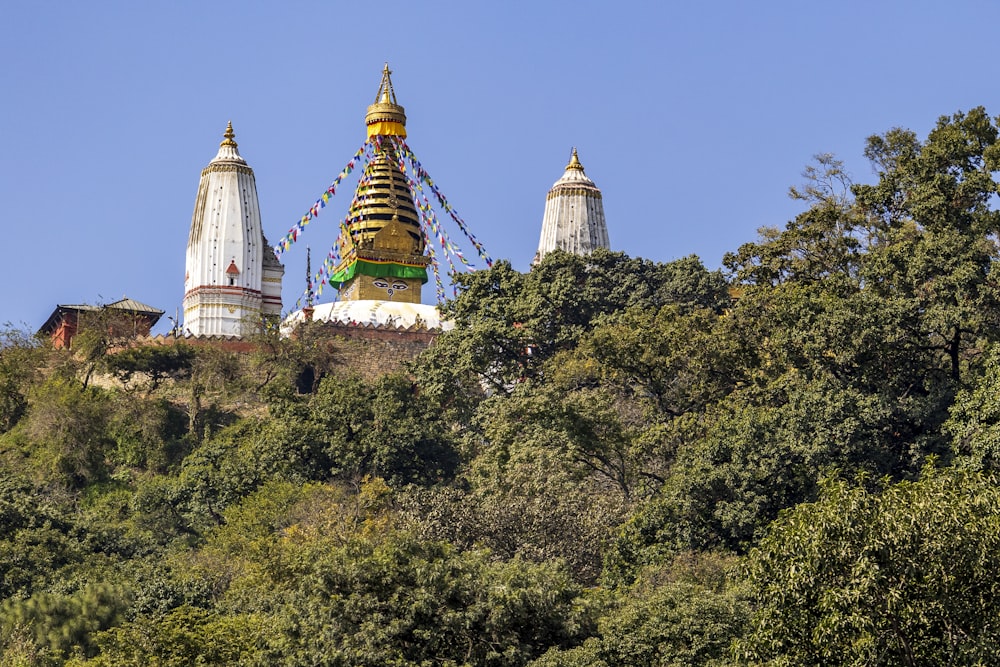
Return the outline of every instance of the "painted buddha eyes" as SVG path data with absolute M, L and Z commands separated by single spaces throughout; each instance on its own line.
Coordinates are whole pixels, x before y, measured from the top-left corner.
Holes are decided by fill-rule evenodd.
M 408 289 L 408 284 L 404 281 L 396 279 L 391 281 L 381 278 L 377 278 L 371 283 L 374 287 L 385 290 L 390 297 L 397 291 L 400 291 Z

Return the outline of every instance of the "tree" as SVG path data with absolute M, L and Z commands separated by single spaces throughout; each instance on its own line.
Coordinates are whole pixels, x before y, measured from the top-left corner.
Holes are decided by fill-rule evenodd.
M 24 331 L 6 325 L 0 331 L 0 434 L 12 429 L 25 413 L 28 405 L 28 394 L 33 383 L 37 381 L 47 352 L 39 341 Z
M 232 418 L 218 407 L 229 396 L 235 394 L 244 389 L 242 369 L 239 358 L 236 354 L 213 346 L 206 346 L 199 349 L 193 361 L 191 375 L 188 385 L 188 398 L 189 432 L 198 440 L 214 429 L 232 423 Z
M 188 345 L 180 343 L 168 346 L 143 345 L 129 348 L 110 355 L 103 361 L 105 368 L 113 374 L 126 386 L 136 374 L 144 376 L 148 380 L 146 396 L 157 390 L 164 380 L 169 379 L 178 380 L 190 377 L 195 354 L 194 350 Z
M 322 380 L 316 394 L 309 398 L 307 412 L 303 417 L 317 432 L 325 459 L 330 467 L 329 472 L 339 479 L 357 482 L 366 476 L 381 477 L 395 484 L 416 483 L 429 483 L 449 478 L 453 473 L 457 458 L 448 424 L 444 422 L 433 406 L 419 396 L 413 383 L 400 375 L 388 375 L 370 383 L 356 377 L 330 376 Z
M 150 665 L 165 667 L 181 667 L 200 664 L 246 664 L 263 665 L 269 663 L 266 647 L 274 628 L 265 616 L 248 614 L 225 615 L 220 613 L 185 605 L 160 615 L 126 623 L 96 634 L 96 641 L 101 653 L 93 659 L 79 664 L 79 667 L 143 667 Z
M 738 650 L 742 662 L 777 664 L 881 664 L 926 665 L 989 664 L 995 657 L 995 646 L 1000 637 L 1000 599 L 994 594 L 1000 566 L 993 555 L 1000 546 L 1000 490 L 995 479 L 967 471 L 927 467 L 919 481 L 869 488 L 828 480 L 818 501 L 789 510 L 771 526 L 767 536 L 749 556 L 743 569 L 754 609 L 751 631 Z
M 597 632 L 577 647 L 569 649 L 552 649 L 541 658 L 531 663 L 532 667 L 608 667 L 619 665 L 638 667 L 656 667 L 663 665 L 682 667 L 721 667 L 729 664 L 731 642 L 743 635 L 750 611 L 739 589 L 726 575 L 726 570 L 732 567 L 735 559 L 711 553 L 687 553 L 664 567 L 647 570 L 635 585 L 604 600 L 604 612 L 599 619 Z
M 1000 147 L 997 128 L 981 106 L 967 112 L 941 117 L 925 142 L 920 143 L 912 132 L 898 129 L 867 139 L 866 155 L 879 170 L 878 184 L 854 186 L 858 205 L 869 222 L 873 242 L 861 273 L 865 286 L 886 299 L 895 299 L 909 307 L 911 335 L 923 346 L 941 353 L 950 377 L 957 382 L 962 376 L 964 363 L 978 354 L 974 344 L 981 335 L 995 340 L 1000 293 L 991 269 L 998 253 L 994 238 L 1000 228 L 1000 212 L 993 207 L 997 186 L 992 174 L 1000 168 Z
M 301 482 L 311 478 L 327 478 L 329 462 L 319 449 L 321 433 L 309 424 L 288 423 L 273 419 L 248 418 L 239 421 L 209 437 L 183 459 L 176 478 L 153 484 L 141 491 L 149 503 L 146 510 L 154 521 L 167 520 L 169 524 L 181 519 L 176 525 L 183 532 L 190 530 L 197 532 L 224 523 L 223 514 L 226 508 L 252 493 L 271 479 L 290 479 Z
M 21 625 L 5 631 L 0 629 L 0 664 L 4 667 L 46 667 L 57 664 L 59 661 L 52 651 L 46 647 L 39 647 L 34 640 L 29 630 Z
M 24 600 L 10 599 L 0 607 L 0 627 L 6 634 L 19 627 L 29 627 L 35 643 L 41 649 L 48 649 L 52 655 L 64 658 L 74 654 L 92 656 L 97 652 L 93 642 L 94 634 L 119 622 L 127 603 L 128 593 L 121 588 L 110 584 L 93 584 L 67 595 L 40 592 Z
M 573 348 L 598 317 L 634 306 L 655 310 L 666 304 L 676 304 L 686 309 L 707 308 L 721 311 L 729 302 L 726 286 L 720 273 L 707 271 L 695 256 L 663 265 L 600 249 L 585 257 L 557 251 L 548 254 L 528 274 L 519 274 L 506 262 L 497 262 L 491 269 L 458 276 L 459 297 L 443 306 L 443 314 L 455 320 L 457 328 L 442 335 L 415 367 L 419 382 L 443 400 L 452 395 L 458 377 L 459 387 L 467 391 L 475 387 L 461 380 L 470 375 L 485 385 L 490 392 L 507 393 L 518 381 L 536 377 L 545 362 L 558 352 Z
M 519 560 L 497 563 L 483 550 L 461 551 L 445 543 L 423 538 L 396 527 L 390 489 L 380 480 L 368 480 L 355 492 L 343 486 L 272 481 L 222 511 L 221 523 L 207 531 L 200 548 L 175 554 L 169 561 L 186 576 L 199 580 L 211 593 L 200 608 L 190 603 L 152 611 L 96 637 L 102 651 L 93 664 L 152 664 L 159 658 L 166 664 L 187 664 L 200 659 L 262 664 L 438 665 L 523 665 L 552 646 L 569 646 L 590 629 L 590 611 L 580 599 L 581 590 L 557 564 L 532 565 Z
M 66 497 L 53 493 L 44 493 L 26 480 L 4 471 L 0 476 L 0 570 L 3 574 L 0 580 L 0 599 L 30 596 L 37 588 L 41 588 L 57 577 L 56 573 L 65 566 L 78 563 L 85 560 L 88 550 L 81 540 L 81 530 L 71 521 L 72 507 Z
M 809 208 L 787 224 L 784 230 L 768 227 L 760 228 L 760 241 L 743 245 L 734 253 L 726 253 L 722 263 L 738 282 L 758 286 L 774 286 L 787 282 L 816 282 L 835 278 L 856 283 L 866 240 L 864 220 L 855 206 L 851 180 L 844 171 L 842 161 L 829 154 L 816 155 L 816 164 L 808 166 L 803 174 L 807 182 L 799 188 L 790 188 L 792 198 L 810 203 Z
M 619 494 L 609 492 L 593 479 L 583 479 L 549 451 L 525 448 L 512 451 L 510 459 L 502 469 L 478 470 L 471 476 L 446 486 L 438 485 L 429 488 L 407 487 L 394 496 L 394 501 L 408 527 L 428 539 L 446 541 L 461 549 L 486 548 L 493 559 L 501 561 L 520 559 L 531 563 L 563 562 L 578 584 L 595 586 L 601 572 L 603 551 L 609 535 L 625 514 L 626 506 Z
M 836 469 L 898 479 L 916 475 L 929 455 L 947 455 L 949 443 L 940 430 L 951 398 L 950 380 L 943 374 L 926 373 L 932 354 L 909 345 L 907 332 L 899 325 L 902 314 L 871 293 L 835 283 L 790 281 L 776 285 L 749 287 L 736 305 L 702 334 L 675 335 L 660 349 L 692 349 L 691 354 L 662 365 L 662 386 L 668 388 L 663 405 L 684 407 L 668 420 L 661 416 L 661 428 L 647 436 L 649 451 L 660 452 L 664 482 L 648 503 L 639 506 L 612 542 L 606 557 L 608 582 L 629 582 L 637 566 L 661 562 L 686 549 L 720 548 L 742 552 L 756 541 L 781 509 L 815 498 L 816 484 L 825 471 Z M 650 347 L 622 355 L 630 366 L 637 366 Z M 629 340 L 629 333 L 623 330 L 620 340 Z
M 284 611 L 290 652 L 285 664 L 339 663 L 356 665 L 419 664 L 504 666 L 522 665 L 552 646 L 565 646 L 576 640 L 588 625 L 576 602 L 580 591 L 559 567 L 552 565 L 529 565 L 521 561 L 494 564 L 484 552 L 458 552 L 445 544 L 420 540 L 408 535 L 390 533 L 382 537 L 352 538 L 342 547 L 308 548 L 308 561 L 297 559 L 296 586 Z
M 556 356 L 545 370 L 545 377 L 557 391 L 568 393 L 599 387 L 614 393 L 640 413 L 644 421 L 658 423 L 702 408 L 729 393 L 741 378 L 730 340 L 724 337 L 719 315 L 707 309 L 690 309 L 668 304 L 657 310 L 636 306 L 598 318 L 591 331 L 582 336 L 577 346 Z
M 141 314 L 106 305 L 92 306 L 83 305 L 77 311 L 77 332 L 71 342 L 73 360 L 77 366 L 76 371 L 84 387 L 88 387 L 93 375 L 104 366 L 108 356 L 116 351 L 129 347 L 140 334 L 148 333 L 149 326 L 145 316 Z
M 163 472 L 180 462 L 190 445 L 187 436 L 188 421 L 183 411 L 174 404 L 163 398 L 140 397 L 119 393 L 112 396 L 112 406 L 107 429 L 116 446 L 109 454 L 109 462 L 114 465 Z
M 42 384 L 34 388 L 29 397 L 29 409 L 25 431 L 30 441 L 27 446 L 38 465 L 50 478 L 72 487 L 80 487 L 103 476 L 106 472 L 106 458 L 112 442 L 106 426 L 111 413 L 110 402 L 101 390 L 85 387 L 74 380 L 55 374 Z
M 996 399 L 1000 386 L 1000 346 L 994 343 L 986 345 L 983 362 L 980 368 L 981 374 L 957 395 L 948 420 L 944 425 L 944 430 L 951 438 L 952 451 L 960 463 L 989 473 L 995 473 L 1000 467 L 1000 406 Z
M 300 393 L 314 393 L 322 379 L 333 372 L 341 361 L 338 344 L 325 329 L 325 325 L 319 322 L 303 321 L 296 324 L 294 330 L 289 333 L 275 326 L 266 328 L 252 339 L 254 350 L 249 356 L 248 372 L 253 378 L 253 391 L 258 392 L 278 381 L 282 386 L 275 391 L 296 390 Z
M 479 452 L 473 467 L 474 474 L 489 476 L 499 481 L 508 475 L 504 468 L 520 459 L 537 458 L 547 460 L 549 464 L 575 471 L 577 477 L 592 475 L 600 479 L 599 487 L 610 487 L 627 499 L 640 482 L 641 452 L 636 452 L 634 428 L 616 412 L 613 398 L 598 389 L 582 390 L 567 396 L 548 386 L 526 383 L 518 386 L 509 397 L 495 397 L 483 403 L 477 413 L 474 429 L 467 437 L 467 449 Z

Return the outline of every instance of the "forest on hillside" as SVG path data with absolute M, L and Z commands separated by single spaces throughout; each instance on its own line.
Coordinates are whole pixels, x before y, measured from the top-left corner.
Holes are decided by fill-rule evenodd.
M 362 380 L 314 326 L 287 340 L 265 331 L 250 355 L 184 345 L 119 348 L 99 326 L 79 335 L 70 354 L 8 326 L 0 337 L 0 665 L 87 666 L 275 665 L 560 667 L 778 665 L 995 665 L 1000 641 L 1000 304 L 997 189 L 1000 155 L 999 123 L 979 108 L 941 118 L 924 140 L 901 128 L 868 138 L 865 153 L 877 173 L 872 184 L 852 184 L 835 156 L 820 155 L 791 193 L 802 202 L 802 214 L 726 255 L 722 271 L 708 271 L 696 256 L 661 264 L 604 250 L 585 257 L 553 252 L 528 274 L 503 263 L 459 278 L 459 292 L 442 310 L 457 324 L 400 373 Z

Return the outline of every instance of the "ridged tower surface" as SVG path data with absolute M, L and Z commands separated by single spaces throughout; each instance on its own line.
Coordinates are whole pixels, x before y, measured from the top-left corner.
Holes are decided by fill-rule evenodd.
M 421 224 L 410 185 L 398 166 L 399 158 L 392 144 L 392 137 L 402 138 L 406 137 L 404 109 L 396 101 L 387 64 L 374 103 L 367 108 L 366 123 L 369 138 L 376 138 L 375 154 L 359 183 L 355 194 L 357 209 L 347 227 L 349 233 L 340 238 L 340 263 L 335 267 L 331 281 L 339 291 L 339 298 L 344 301 L 379 300 L 420 303 L 422 286 L 427 280 L 427 269 L 430 259 L 426 256 Z
M 588 254 L 597 248 L 610 248 L 601 192 L 586 174 L 574 147 L 569 163 L 562 177 L 553 185 L 547 196 L 539 244 L 533 263 L 537 263 L 547 253 L 557 249 L 580 255 Z
M 216 156 L 202 171 L 187 244 L 184 305 L 184 333 L 196 336 L 246 336 L 257 330 L 263 317 L 281 315 L 281 282 L 284 268 L 276 258 L 263 233 L 254 173 L 239 153 L 231 123 L 229 123 Z
M 359 248 L 369 250 L 373 248 L 375 235 L 394 219 L 398 220 L 413 243 L 412 254 L 423 255 L 424 243 L 418 214 L 414 205 L 412 190 L 396 164 L 399 160 L 391 146 L 379 147 L 367 168 L 357 191 L 357 196 L 360 203 L 358 220 L 350 225 L 349 229 L 353 243 Z

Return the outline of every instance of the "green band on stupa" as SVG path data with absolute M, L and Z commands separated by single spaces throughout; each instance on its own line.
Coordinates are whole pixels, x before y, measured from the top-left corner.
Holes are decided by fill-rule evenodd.
M 428 281 L 426 266 L 408 265 L 392 262 L 376 262 L 365 260 L 356 260 L 344 269 L 333 274 L 330 279 L 331 285 L 336 286 L 349 280 L 359 274 L 375 277 L 391 277 L 411 279 L 420 279 L 422 284 Z

